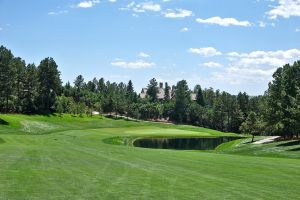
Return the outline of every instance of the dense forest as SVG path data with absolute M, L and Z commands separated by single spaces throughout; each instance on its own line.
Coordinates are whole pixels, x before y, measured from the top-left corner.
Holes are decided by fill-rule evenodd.
M 0 113 L 24 113 L 31 114 L 68 113 L 81 116 L 85 114 L 91 116 L 94 111 L 101 113 L 112 113 L 138 119 L 152 120 L 161 119 L 178 123 L 191 124 L 228 132 L 241 132 L 256 135 L 260 134 L 269 135 L 280 135 L 286 138 L 298 137 L 300 130 L 300 60 L 292 65 L 288 64 L 278 68 L 273 75 L 273 80 L 269 84 L 268 90 L 262 96 L 250 96 L 244 92 L 237 95 L 232 95 L 224 91 L 215 90 L 211 88 L 203 89 L 198 84 L 191 90 L 185 80 L 180 81 L 173 87 L 172 94 L 170 91 L 171 87 L 166 83 L 164 99 L 157 99 L 158 85 L 156 79 L 151 79 L 147 87 L 147 98 L 141 98 L 134 90 L 132 81 L 118 83 L 107 81 L 103 78 L 86 81 L 82 75 L 77 76 L 73 83 L 62 84 L 58 67 L 53 58 L 44 58 L 37 67 L 35 64 L 27 64 L 19 57 L 15 57 L 9 49 L 1 45 L 0 50 Z M 196 93 L 196 101 L 191 100 L 191 92 Z

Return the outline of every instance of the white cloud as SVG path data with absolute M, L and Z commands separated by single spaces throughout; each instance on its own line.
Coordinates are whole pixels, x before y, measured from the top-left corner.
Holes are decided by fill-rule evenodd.
M 135 3 L 133 0 L 132 2 L 131 2 L 125 7 L 130 8 L 134 7 Z
M 259 21 L 258 23 L 259 27 L 263 28 L 266 27 L 266 23 L 262 21 Z
M 224 66 L 222 64 L 215 62 L 206 62 L 208 63 L 203 63 L 204 66 L 211 68 L 221 68 Z
M 130 10 L 136 13 L 145 13 L 147 11 L 157 12 L 161 11 L 161 7 L 160 4 L 155 3 L 151 1 L 148 1 L 140 3 L 136 3 L 133 1 L 126 5 L 128 6 L 119 9 L 122 10 Z M 137 16 L 136 14 L 135 16 Z
M 53 12 L 55 11 L 48 12 L 48 15 L 55 15 L 66 14 L 70 12 L 67 10 L 60 10 L 62 11 Z
M 300 49 L 291 49 L 287 50 L 269 51 L 254 51 L 249 53 L 245 53 L 231 52 L 226 54 L 231 62 L 225 69 L 224 72 L 216 72 L 212 74 L 213 79 L 229 82 L 230 84 L 257 83 L 261 83 L 265 84 L 272 80 L 272 75 L 277 68 L 282 66 L 288 63 L 292 63 L 297 60 L 300 56 Z
M 139 17 L 140 16 L 135 13 L 132 13 L 132 16 L 136 18 L 137 18 Z
M 117 1 L 118 0 L 108 0 L 108 1 L 113 3 Z
M 235 85 L 239 85 L 244 83 L 248 84 L 251 83 L 265 83 L 272 80 L 272 74 L 274 73 L 275 69 L 275 68 L 265 70 L 261 69 L 242 68 L 236 67 L 227 67 L 224 72 L 216 72 L 212 73 L 212 79 L 216 81 L 216 80 L 223 81 L 230 84 Z
M 182 32 L 186 32 L 190 31 L 190 29 L 186 27 L 183 28 L 179 31 Z
M 161 7 L 160 4 L 155 3 L 151 1 L 148 1 L 137 4 L 133 1 L 127 5 L 126 8 L 122 8 L 122 10 L 132 10 L 133 12 L 142 13 L 147 12 L 145 11 L 150 11 L 157 12 L 161 11 Z
M 158 4 L 156 4 L 152 2 L 145 2 L 141 4 L 142 9 L 151 11 L 158 12 L 161 10 L 161 6 Z
M 206 57 L 210 57 L 220 55 L 221 55 L 223 54 L 215 49 L 216 48 L 210 47 L 206 47 L 202 48 L 191 48 L 187 51 L 190 53 L 192 53 L 202 55 Z
M 228 26 L 241 26 L 246 27 L 251 26 L 251 23 L 248 21 L 238 21 L 237 19 L 233 18 L 223 18 L 216 16 L 217 17 L 213 17 L 206 19 L 197 18 L 196 20 L 198 23 L 209 24 L 214 24 L 227 27 Z
M 300 29 L 298 27 L 297 29 L 296 27 L 295 32 L 300 32 Z
M 4 29 L 0 27 L 0 31 L 2 31 Z
M 146 58 L 151 56 L 150 55 L 143 52 L 141 52 L 137 55 L 140 57 Z
M 235 60 L 238 60 L 237 65 L 247 67 L 252 66 L 252 67 L 264 65 L 275 67 L 279 67 L 287 63 L 293 62 L 294 61 L 300 57 L 300 50 L 296 49 L 288 49 L 290 50 L 266 51 L 255 51 L 248 53 L 243 53 L 231 52 L 227 54 L 228 56 L 237 58 L 239 58 Z
M 153 62 L 147 62 L 142 60 L 138 60 L 136 61 L 131 62 L 121 61 L 116 61 L 111 63 L 112 66 L 121 67 L 121 68 L 130 69 L 142 69 L 154 67 L 156 64 Z
M 189 17 L 193 15 L 193 12 L 189 10 L 181 9 L 176 9 L 175 11 L 171 9 L 167 9 L 164 13 L 164 16 L 167 18 L 182 18 Z
M 275 0 L 277 1 L 277 5 L 274 8 L 267 12 L 267 16 L 268 15 L 270 19 L 276 19 L 279 17 L 290 18 L 288 17 L 295 16 L 300 16 L 300 0 Z
M 99 3 L 100 3 L 100 0 L 90 0 L 88 1 L 83 1 L 77 4 L 77 7 L 80 8 L 90 8 Z
M 240 54 L 236 52 L 231 52 L 226 54 L 229 56 L 234 57 L 239 57 Z

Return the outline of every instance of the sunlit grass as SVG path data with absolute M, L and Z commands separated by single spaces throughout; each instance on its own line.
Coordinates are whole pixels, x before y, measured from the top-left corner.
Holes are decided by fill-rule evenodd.
M 239 152 L 238 148 L 250 148 L 250 144 L 241 144 L 241 141 L 234 141 L 226 144 L 218 149 L 224 153 L 197 151 L 181 151 L 137 148 L 126 145 L 114 145 L 110 144 L 104 141 L 113 138 L 116 144 L 123 144 L 124 138 L 151 136 L 181 137 L 186 136 L 203 136 L 207 137 L 223 135 L 234 135 L 208 129 L 189 126 L 181 126 L 142 122 L 135 122 L 97 117 L 90 118 L 86 117 L 82 118 L 65 115 L 63 117 L 51 116 L 0 115 L 1 119 L 6 121 L 8 125 L 0 125 L 0 199 L 158 199 L 295 199 L 299 197 L 300 159 L 258 157 L 253 154 Z M 292 152 L 287 150 L 286 154 Z M 262 148 L 267 146 L 256 147 Z

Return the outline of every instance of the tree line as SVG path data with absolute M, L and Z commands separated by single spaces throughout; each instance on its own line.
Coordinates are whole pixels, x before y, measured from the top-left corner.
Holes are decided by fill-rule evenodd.
M 20 57 L 15 57 L 9 49 L 1 45 L 0 50 L 0 113 L 59 113 L 69 113 L 75 115 L 91 115 L 96 111 L 100 113 L 111 113 L 123 115 L 137 119 L 162 119 L 178 123 L 191 124 L 227 132 L 241 132 L 256 135 L 260 134 L 271 135 L 280 135 L 286 138 L 298 137 L 300 130 L 300 60 L 291 65 L 288 64 L 276 70 L 265 94 L 257 96 L 250 96 L 244 92 L 233 95 L 226 92 L 209 88 L 202 89 L 200 85 L 196 85 L 192 90 L 184 79 L 171 88 L 166 82 L 164 89 L 164 99 L 158 98 L 158 83 L 154 78 L 149 81 L 146 98 L 141 98 L 135 91 L 132 81 L 119 83 L 107 81 L 103 78 L 86 81 L 82 75 L 77 76 L 72 85 L 69 81 L 63 85 L 60 76 L 57 65 L 53 58 L 44 58 L 37 67 L 35 64 L 27 64 Z M 196 93 L 196 101 L 191 100 L 191 92 Z

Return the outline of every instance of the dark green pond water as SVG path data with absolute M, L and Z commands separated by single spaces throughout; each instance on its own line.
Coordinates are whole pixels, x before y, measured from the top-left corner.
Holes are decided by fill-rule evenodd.
M 167 149 L 186 150 L 212 150 L 214 149 L 221 144 L 227 142 L 239 139 L 241 139 L 241 137 L 217 137 L 215 138 L 148 138 L 138 139 L 133 142 L 133 145 L 136 147 L 148 148 L 163 149 Z

